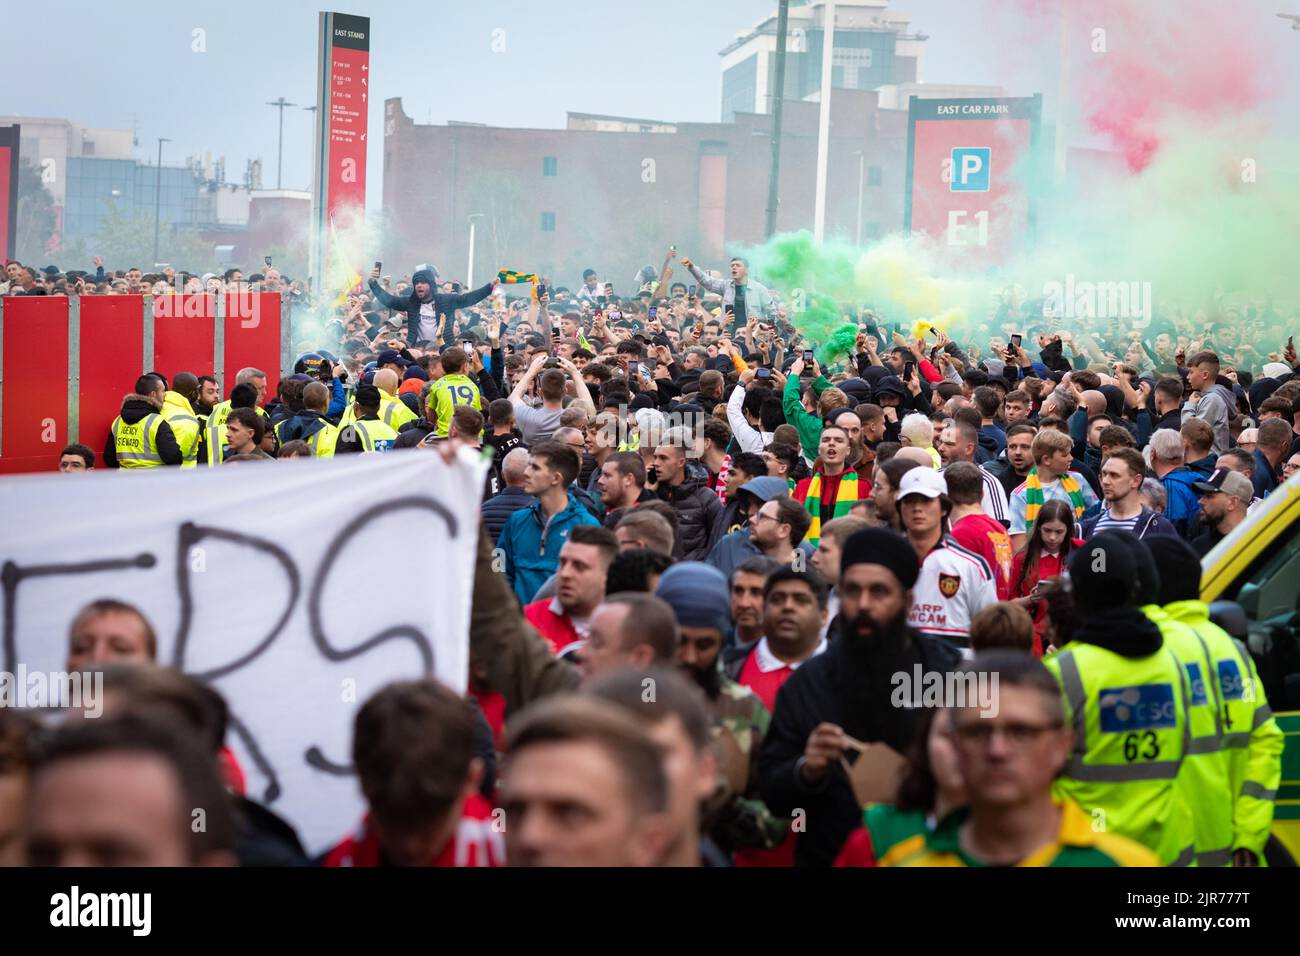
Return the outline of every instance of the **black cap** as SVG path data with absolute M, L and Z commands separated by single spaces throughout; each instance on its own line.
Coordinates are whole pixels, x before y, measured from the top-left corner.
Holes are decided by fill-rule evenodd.
M 853 533 L 844 543 L 841 553 L 841 574 L 855 564 L 878 564 L 891 571 L 905 590 L 912 588 L 920 574 L 920 563 L 913 546 L 906 538 L 891 529 L 881 528 L 872 528 Z
M 364 384 L 357 387 L 355 394 L 355 401 L 358 406 L 371 407 L 378 407 L 381 402 L 381 397 L 380 390 L 375 386 L 371 384 Z
M 404 368 L 411 364 L 404 359 L 397 350 L 389 349 L 384 349 L 379 352 L 376 361 L 379 367 L 391 364 L 395 364 Z
M 54 265 L 47 265 L 41 269 L 41 272 L 48 276 L 53 276 L 57 275 L 61 272 L 58 267 Z

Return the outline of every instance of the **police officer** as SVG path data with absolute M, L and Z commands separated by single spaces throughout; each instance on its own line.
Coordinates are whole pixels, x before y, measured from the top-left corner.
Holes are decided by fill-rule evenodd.
M 134 392 L 124 397 L 120 413 L 111 424 L 103 456 L 105 464 L 110 468 L 139 469 L 182 464 L 183 456 L 171 426 L 162 412 L 166 386 L 162 378 L 152 373 L 141 376 L 136 383 Z
M 376 367 L 369 382 L 379 389 L 380 395 L 379 417 L 394 430 L 398 431 L 409 422 L 417 420 L 419 416 L 395 394 L 401 383 L 397 374 L 390 368 Z M 350 424 L 357 416 L 355 398 L 353 403 L 345 410 L 339 422 L 341 427 Z M 388 350 L 381 355 L 396 355 L 397 353 Z
M 1115 532 L 1103 532 L 1072 553 L 1069 570 L 1076 611 L 1082 619 L 1063 649 L 1045 661 L 1060 685 L 1067 716 L 1074 731 L 1073 751 L 1057 784 L 1059 792 L 1081 804 L 1095 825 L 1134 840 L 1154 851 L 1164 865 L 1190 865 L 1195 854 L 1192 815 L 1176 782 L 1190 745 L 1187 679 L 1179 661 L 1166 645 L 1158 627 L 1137 608 L 1138 553 Z
M 196 468 L 202 427 L 192 404 L 198 397 L 199 382 L 197 376 L 187 372 L 180 372 L 175 376 L 171 389 L 166 391 L 162 412 L 172 429 L 183 456 L 182 469 Z
M 1158 570 L 1154 552 L 1146 541 L 1120 532 L 1119 539 L 1134 550 L 1138 570 L 1137 601 L 1142 612 L 1159 628 L 1165 646 L 1178 660 L 1184 671 L 1188 696 L 1189 747 L 1176 782 L 1189 808 L 1194 808 L 1193 823 L 1197 866 L 1225 866 L 1231 862 L 1233 802 L 1230 793 L 1228 758 L 1223 748 L 1220 694 L 1207 644 L 1185 624 L 1176 620 L 1163 609 L 1162 583 L 1170 578 L 1170 569 Z
M 1227 797 L 1231 804 L 1230 860 L 1234 866 L 1258 866 L 1273 821 L 1274 803 L 1280 780 L 1284 736 L 1272 714 L 1251 656 L 1209 617 L 1209 607 L 1199 598 L 1200 560 L 1190 545 L 1178 538 L 1159 536 L 1144 540 L 1161 569 L 1161 604 L 1169 617 L 1187 626 L 1204 646 L 1210 661 L 1205 678 L 1207 693 L 1214 692 L 1221 727 L 1222 753 L 1227 765 Z M 1209 861 L 1222 865 L 1222 853 Z
M 397 431 L 380 419 L 381 393 L 375 385 L 362 385 L 357 388 L 354 401 L 356 420 L 341 427 L 336 446 L 336 453 L 344 453 L 368 451 L 389 451 L 397 437 Z

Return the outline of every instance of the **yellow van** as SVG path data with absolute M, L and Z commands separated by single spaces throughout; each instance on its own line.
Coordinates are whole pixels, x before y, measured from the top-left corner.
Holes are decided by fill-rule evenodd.
M 1281 781 L 1276 802 L 1273 833 L 1295 860 L 1300 860 L 1300 473 L 1291 478 L 1253 508 L 1246 520 L 1204 557 L 1201 598 L 1211 605 L 1211 616 L 1236 637 L 1245 640 L 1259 668 L 1261 681 L 1285 737 Z

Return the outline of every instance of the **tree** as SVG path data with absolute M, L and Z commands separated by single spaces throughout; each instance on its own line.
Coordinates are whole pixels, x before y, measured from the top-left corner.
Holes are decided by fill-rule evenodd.
M 25 160 L 20 163 L 18 177 L 18 200 L 14 257 L 39 269 L 57 247 L 55 206 L 54 199 L 42 182 L 39 169 L 29 161 Z
M 108 271 L 139 267 L 148 273 L 154 264 L 154 220 L 152 214 L 139 212 L 128 217 L 113 200 L 106 200 L 106 209 L 94 236 L 87 245 L 91 255 L 101 256 Z M 164 226 L 160 234 L 159 251 L 160 260 L 170 264 L 179 271 L 183 270 L 195 273 L 218 271 L 213 244 L 204 240 L 193 229 Z

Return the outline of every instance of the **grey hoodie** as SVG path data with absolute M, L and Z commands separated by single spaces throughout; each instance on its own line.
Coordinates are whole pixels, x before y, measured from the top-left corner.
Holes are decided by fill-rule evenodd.
M 1182 421 L 1186 422 L 1191 417 L 1201 418 L 1211 426 L 1214 432 L 1214 439 L 1212 450 L 1216 455 L 1226 451 L 1231 445 L 1228 423 L 1236 404 L 1232 393 L 1222 385 L 1216 383 L 1207 389 L 1196 402 L 1189 401 L 1184 404 L 1182 411 Z

